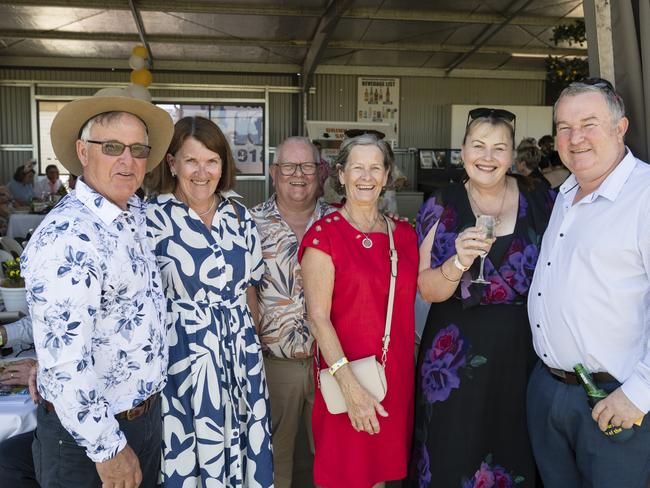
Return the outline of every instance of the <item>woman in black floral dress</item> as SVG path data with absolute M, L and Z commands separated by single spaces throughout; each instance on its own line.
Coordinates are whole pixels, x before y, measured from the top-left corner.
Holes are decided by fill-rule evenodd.
M 550 215 L 554 196 L 533 180 L 507 175 L 513 159 L 515 116 L 509 112 L 495 109 L 476 109 L 470 112 L 461 154 L 468 177 L 463 184 L 453 185 L 428 200 L 419 212 L 416 225 L 420 246 L 419 290 L 425 299 L 432 302 L 419 352 L 416 381 L 416 417 L 410 477 L 411 487 L 505 488 L 512 486 L 531 487 L 536 485 L 536 471 L 527 433 L 525 413 L 526 386 L 530 370 L 536 361 L 526 309 L 527 295 L 537 261 L 539 246 Z M 478 214 L 494 215 L 496 239 L 486 240 L 483 231 L 474 226 Z M 480 256 L 487 251 L 484 273 L 489 285 L 471 283 L 478 274 Z

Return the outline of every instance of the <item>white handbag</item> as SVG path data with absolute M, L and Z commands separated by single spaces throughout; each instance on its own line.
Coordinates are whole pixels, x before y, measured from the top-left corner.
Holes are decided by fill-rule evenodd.
M 384 334 L 382 341 L 382 359 L 380 364 L 374 355 L 348 362 L 352 372 L 361 385 L 380 402 L 385 398 L 387 391 L 387 384 L 385 370 L 390 337 L 395 285 L 397 274 L 397 253 L 395 248 L 391 224 L 388 218 L 384 216 L 387 226 L 390 250 L 391 269 L 388 302 Z M 318 384 L 328 410 L 332 414 L 338 414 L 347 412 L 347 406 L 337 381 L 328 369 L 320 369 L 319 351 L 317 346 L 316 351 L 316 358 L 318 373 Z

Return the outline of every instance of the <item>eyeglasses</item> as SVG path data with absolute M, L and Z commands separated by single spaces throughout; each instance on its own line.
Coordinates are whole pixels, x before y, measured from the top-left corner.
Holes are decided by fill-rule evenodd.
M 485 118 L 492 117 L 500 119 L 512 124 L 514 128 L 516 118 L 515 114 L 507 110 L 501 109 L 481 107 L 469 111 L 468 115 L 467 124 L 468 125 L 474 120 L 481 118 Z
M 275 164 L 280 168 L 280 173 L 284 176 L 293 176 L 296 172 L 297 168 L 300 168 L 302 174 L 307 176 L 314 175 L 316 172 L 318 167 L 318 163 L 312 162 L 297 163 L 287 162 L 277 163 Z
M 147 158 L 149 155 L 152 147 L 144 144 L 136 143 L 128 145 L 115 141 L 106 141 L 86 140 L 85 142 L 102 145 L 102 154 L 113 156 L 120 156 L 128 146 L 132 157 L 137 158 Z

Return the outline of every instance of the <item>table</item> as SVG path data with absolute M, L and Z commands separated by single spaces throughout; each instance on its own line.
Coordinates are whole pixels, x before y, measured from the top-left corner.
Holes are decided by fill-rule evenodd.
M 30 229 L 36 229 L 43 220 L 47 216 L 43 214 L 21 213 L 12 213 L 9 218 L 6 235 L 11 238 L 25 238 Z
M 36 405 L 29 399 L 25 404 L 3 404 L 0 399 L 0 441 L 16 435 L 34 430 L 36 427 Z M 34 359 L 34 351 L 29 351 L 28 353 L 22 354 L 18 357 L 13 359 L 19 360 L 30 357 Z M 12 360 L 11 355 L 2 360 Z

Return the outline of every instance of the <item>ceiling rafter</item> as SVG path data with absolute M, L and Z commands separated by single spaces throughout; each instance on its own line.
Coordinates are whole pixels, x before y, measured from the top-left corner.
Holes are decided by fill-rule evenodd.
M 135 22 L 142 45 L 145 47 L 148 56 L 147 60 L 147 64 L 149 68 L 153 68 L 153 55 L 147 40 L 145 28 L 142 20 L 141 15 L 135 3 L 135 0 L 128 0 L 130 9 Z
M 138 0 L 139 11 L 247 15 L 301 17 L 321 17 L 324 13 L 323 9 L 288 7 L 281 7 L 266 5 L 246 4 L 242 5 L 224 4 L 196 0 L 182 1 Z M 457 11 L 414 10 L 359 8 L 353 8 L 345 11 L 340 17 L 347 19 L 460 23 L 481 24 L 501 24 L 506 20 L 506 16 L 500 14 L 472 13 Z M 129 10 L 129 5 L 122 0 L 0 0 L 0 5 L 79 8 L 109 10 Z M 575 22 L 567 17 L 523 15 L 515 15 L 509 20 L 509 24 L 546 27 Z
M 473 52 L 492 54 L 510 54 L 514 52 L 537 55 L 572 56 L 587 56 L 587 50 L 580 48 L 569 48 L 538 46 L 506 46 L 484 45 L 480 46 L 431 43 L 417 43 L 391 42 L 387 43 L 364 41 L 330 41 L 327 45 L 327 49 L 343 49 L 387 51 L 454 53 L 463 54 Z M 280 40 L 262 39 L 244 39 L 228 37 L 175 35 L 161 34 L 148 34 L 147 39 L 151 43 L 240 46 L 251 46 L 289 48 L 309 48 L 312 41 L 293 39 Z M 137 42 L 141 39 L 138 34 L 108 33 L 96 33 L 64 31 L 14 30 L 0 30 L 0 39 L 29 39 L 83 41 L 117 42 L 132 43 Z
M 301 84 L 303 89 L 307 89 L 309 83 L 314 72 L 317 67 L 343 13 L 352 4 L 353 0 L 331 0 L 317 27 L 302 65 L 302 80 Z

